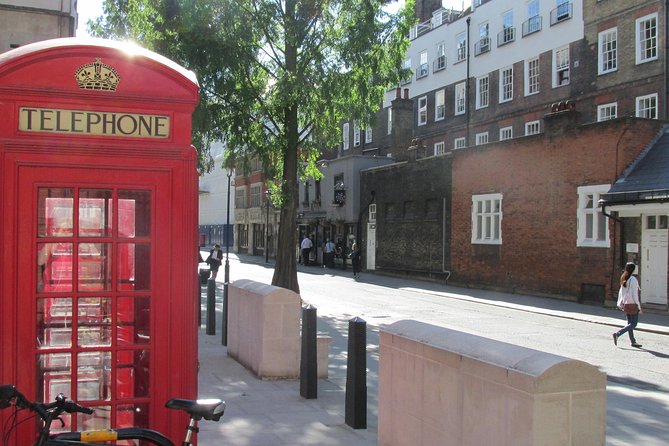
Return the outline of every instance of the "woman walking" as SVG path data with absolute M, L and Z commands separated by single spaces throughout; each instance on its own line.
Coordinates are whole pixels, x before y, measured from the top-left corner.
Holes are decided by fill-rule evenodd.
M 637 324 L 639 315 L 642 311 L 639 296 L 639 286 L 637 278 L 633 275 L 636 265 L 630 261 L 626 266 L 620 280 L 621 284 L 617 304 L 618 307 L 625 312 L 627 320 L 627 325 L 617 332 L 613 333 L 613 341 L 617 347 L 618 338 L 626 332 L 628 333 L 632 347 L 639 348 L 643 346 L 637 343 L 633 331 Z

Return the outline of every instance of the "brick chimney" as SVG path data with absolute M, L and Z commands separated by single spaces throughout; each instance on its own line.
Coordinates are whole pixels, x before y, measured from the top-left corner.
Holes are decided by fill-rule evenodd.
M 432 13 L 442 7 L 442 0 L 416 0 L 415 5 L 415 9 L 414 16 L 418 18 L 419 22 L 424 22 L 430 20 L 432 17 Z
M 401 91 L 398 87 L 396 97 L 391 103 L 392 113 L 392 128 L 390 146 L 390 152 L 392 157 L 397 161 L 406 161 L 408 158 L 407 149 L 411 144 L 413 136 L 413 128 L 414 112 L 413 108 L 414 100 L 409 98 L 408 89 L 404 89 L 404 97 L 401 97 Z

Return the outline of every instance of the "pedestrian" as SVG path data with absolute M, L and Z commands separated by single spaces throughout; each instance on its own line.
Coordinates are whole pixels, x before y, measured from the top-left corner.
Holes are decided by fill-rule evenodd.
M 633 331 L 637 325 L 639 316 L 642 310 L 639 298 L 639 286 L 637 278 L 633 274 L 636 267 L 635 263 L 630 262 L 626 264 L 624 271 L 621 276 L 620 281 L 621 285 L 617 302 L 618 307 L 626 313 L 627 325 L 617 332 L 612 335 L 614 343 L 617 347 L 618 338 L 626 332 L 628 333 L 632 347 L 639 348 L 643 346 L 637 343 Z
M 309 265 L 309 260 L 310 252 L 313 246 L 313 243 L 310 238 L 311 237 L 305 236 L 301 243 L 301 251 L 302 261 L 305 266 Z
M 353 273 L 354 279 L 358 279 L 360 274 L 361 266 L 360 251 L 359 251 L 357 243 L 354 241 L 351 247 L 351 252 L 349 256 L 352 262 Z
M 332 240 L 328 238 L 325 244 L 324 249 L 324 257 L 325 255 L 323 267 L 334 268 L 335 245 Z
M 209 255 L 206 260 L 206 263 L 209 264 L 211 274 L 211 278 L 216 279 L 219 268 L 221 266 L 223 253 L 221 249 L 219 244 L 215 244 Z

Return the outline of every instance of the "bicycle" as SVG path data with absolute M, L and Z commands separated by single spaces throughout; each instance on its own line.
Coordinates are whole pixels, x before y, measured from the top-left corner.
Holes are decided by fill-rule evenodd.
M 51 425 L 54 420 L 59 420 L 64 425 L 61 415 L 65 413 L 70 414 L 80 413 L 87 414 L 93 414 L 93 410 L 66 398 L 62 393 L 57 396 L 55 401 L 51 403 L 36 403 L 29 400 L 12 385 L 0 385 L 0 410 L 11 406 L 15 407 L 15 412 L 7 421 L 14 420 L 9 427 L 3 425 L 3 446 L 7 446 L 11 432 L 19 424 L 31 418 L 18 421 L 18 413 L 22 410 L 29 410 L 41 418 L 42 422 L 37 441 L 33 446 L 70 446 L 90 444 L 113 444 L 117 441 L 132 440 L 144 441 L 157 446 L 175 446 L 171 440 L 159 432 L 148 428 L 140 428 L 136 427 L 61 433 L 51 434 Z M 170 399 L 164 406 L 170 409 L 186 411 L 190 416 L 182 446 L 192 446 L 192 434 L 198 433 L 198 422 L 202 419 L 210 421 L 219 421 L 224 413 L 226 407 L 225 402 L 219 399 L 196 400 L 180 399 Z

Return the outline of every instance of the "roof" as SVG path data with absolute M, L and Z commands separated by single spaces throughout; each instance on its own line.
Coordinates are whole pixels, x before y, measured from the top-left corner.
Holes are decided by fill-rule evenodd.
M 666 128 L 656 141 L 650 145 L 616 182 L 607 193 L 601 197 L 605 205 L 626 204 L 636 204 L 669 201 L 669 134 Z

